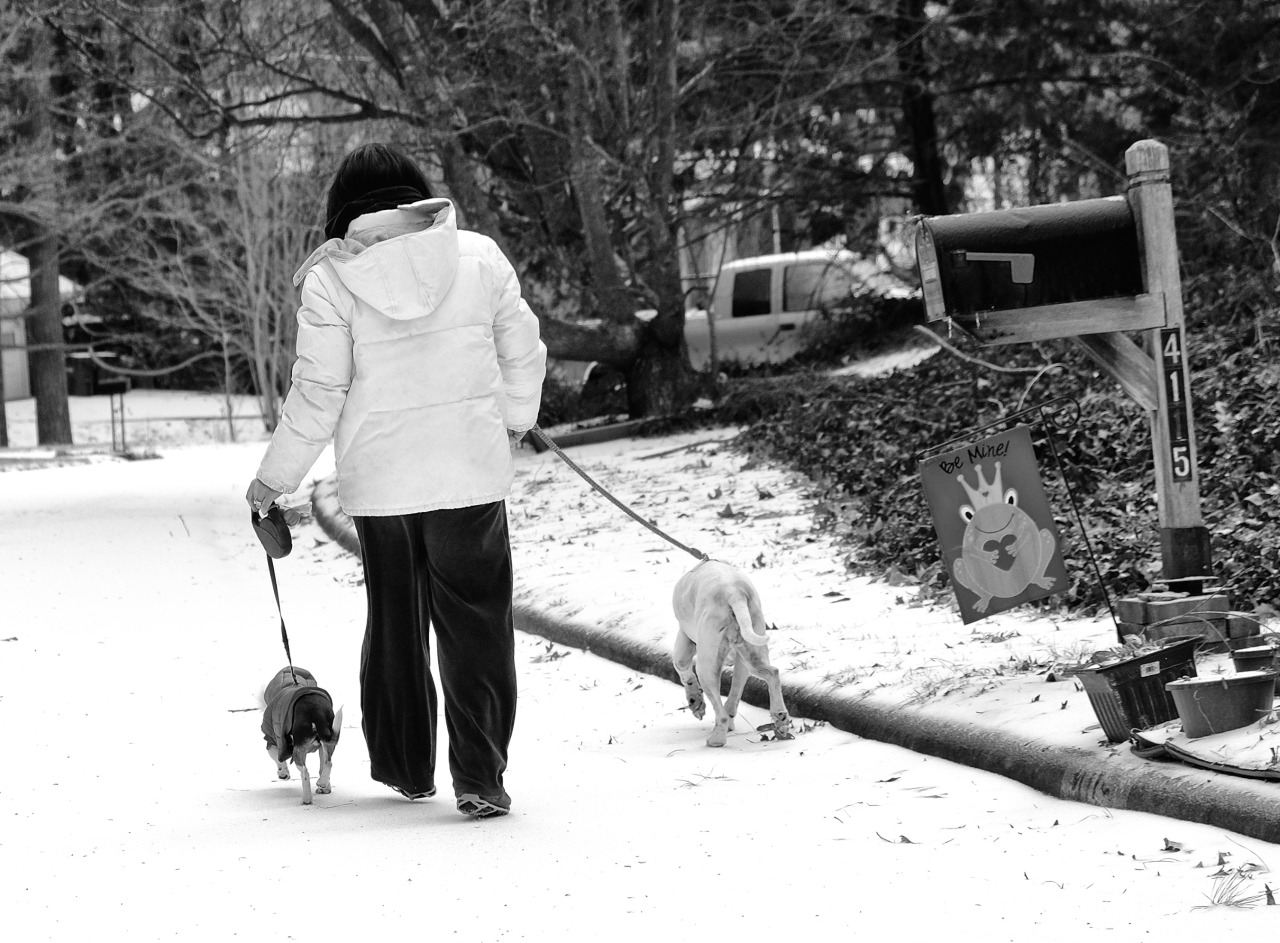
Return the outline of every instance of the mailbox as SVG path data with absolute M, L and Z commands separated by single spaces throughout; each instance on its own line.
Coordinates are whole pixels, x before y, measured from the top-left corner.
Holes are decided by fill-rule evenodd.
M 100 395 L 122 395 L 130 391 L 131 385 L 128 376 L 114 375 L 115 376 L 99 377 L 96 382 L 94 392 Z
M 1103 299 L 1128 298 L 1145 292 L 1136 223 L 1126 197 L 1114 197 L 1007 210 L 923 218 L 917 233 L 917 257 L 928 320 L 949 318 L 980 319 L 984 312 L 1025 309 Z
M 1201 516 L 1196 453 L 1168 148 L 1156 140 L 1142 140 L 1125 150 L 1126 196 L 992 212 L 922 218 L 916 236 L 917 260 L 928 321 L 953 324 L 985 346 L 1072 337 L 1150 416 L 1164 571 L 1167 580 L 1196 585 L 1212 572 L 1208 536 Z M 1143 332 L 1141 343 L 1125 334 Z

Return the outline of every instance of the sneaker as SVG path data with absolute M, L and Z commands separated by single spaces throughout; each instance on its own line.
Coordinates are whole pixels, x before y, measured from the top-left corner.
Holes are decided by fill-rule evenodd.
M 475 794 L 464 794 L 457 797 L 457 810 L 463 814 L 476 818 L 483 818 L 501 816 L 509 813 L 510 800 L 506 796 L 500 797 L 485 797 Z
M 436 789 L 434 788 L 424 792 L 411 793 L 397 786 L 387 784 L 395 791 L 410 800 L 414 800 L 433 797 L 436 793 Z

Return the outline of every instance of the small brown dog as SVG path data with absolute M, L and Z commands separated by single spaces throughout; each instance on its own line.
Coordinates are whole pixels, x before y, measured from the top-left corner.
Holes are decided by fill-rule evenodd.
M 286 763 L 291 759 L 299 771 L 302 780 L 303 804 L 312 804 L 310 777 L 306 764 L 307 754 L 318 751 L 321 756 L 316 791 L 319 795 L 331 793 L 330 779 L 333 755 L 339 739 L 342 720 L 342 709 L 334 713 L 330 694 L 318 686 L 313 675 L 304 669 L 285 667 L 272 678 L 264 693 L 266 704 L 261 728 L 265 738 L 267 753 L 276 764 L 278 778 L 286 780 L 291 777 Z
M 758 593 L 743 571 L 720 561 L 704 560 L 680 578 L 673 593 L 673 608 L 679 626 L 673 648 L 673 663 L 685 690 L 689 708 L 697 719 L 704 718 L 704 694 L 711 702 L 715 715 L 714 728 L 705 743 L 718 748 L 726 743 L 747 678 L 754 673 L 767 684 L 775 737 L 781 740 L 792 739 L 791 720 L 783 701 L 779 673 L 769 662 L 765 622 Z M 732 656 L 733 676 L 728 698 L 721 701 L 721 674 Z

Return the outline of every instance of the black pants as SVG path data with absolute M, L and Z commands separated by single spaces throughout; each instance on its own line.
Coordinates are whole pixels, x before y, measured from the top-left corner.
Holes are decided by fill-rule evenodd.
M 517 692 L 512 611 L 512 565 L 504 501 L 485 505 L 395 516 L 353 518 L 361 548 L 369 610 L 360 667 L 363 726 L 374 779 L 413 794 L 435 788 L 437 694 L 430 668 L 429 626 L 434 631 L 449 743 L 449 764 L 455 793 L 505 797 L 503 778 L 515 717 Z

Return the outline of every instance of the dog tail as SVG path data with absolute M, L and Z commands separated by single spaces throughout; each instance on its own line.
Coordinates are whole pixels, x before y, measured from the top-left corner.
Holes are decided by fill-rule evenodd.
M 767 637 L 763 631 L 758 631 L 755 627 L 750 607 L 745 595 L 739 593 L 734 595 L 729 604 L 734 614 L 740 633 L 746 642 L 756 645 L 763 645 L 767 643 Z

